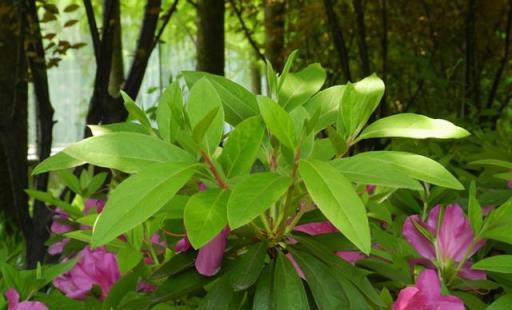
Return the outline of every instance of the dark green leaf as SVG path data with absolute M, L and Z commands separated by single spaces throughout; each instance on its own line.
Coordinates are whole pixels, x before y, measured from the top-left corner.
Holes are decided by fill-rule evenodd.
M 259 243 L 250 247 L 247 253 L 238 258 L 238 262 L 230 274 L 231 276 L 231 285 L 235 291 L 239 291 L 244 290 L 250 287 L 257 281 L 260 276 L 261 272 L 265 265 L 265 258 L 267 254 L 268 245 L 264 242 L 259 242 Z
M 274 273 L 273 293 L 272 295 L 273 303 L 275 310 L 286 310 L 295 309 L 293 310 L 309 309 L 308 299 L 301 280 L 294 269 L 290 261 L 279 251 L 275 262 Z

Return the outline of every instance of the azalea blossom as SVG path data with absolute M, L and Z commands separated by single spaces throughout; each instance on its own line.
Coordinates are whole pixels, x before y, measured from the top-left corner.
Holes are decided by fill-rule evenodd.
M 227 227 L 201 248 L 199 250 L 195 263 L 195 267 L 199 274 L 210 277 L 215 275 L 220 271 L 227 242 L 227 237 L 230 231 Z M 185 237 L 176 243 L 176 252 L 184 252 L 190 250 L 192 247 L 187 237 Z
M 436 272 L 431 269 L 426 269 L 418 276 L 415 286 L 405 288 L 400 291 L 399 295 L 392 308 L 394 310 L 464 310 L 464 303 L 457 297 L 451 295 L 447 296 L 441 294 L 440 280 Z
M 40 302 L 26 301 L 19 302 L 20 297 L 19 294 L 16 289 L 12 288 L 10 288 L 6 290 L 5 295 L 8 303 L 8 307 L 7 310 L 48 310 L 48 307 L 44 304 Z
M 409 216 L 405 221 L 402 232 L 407 241 L 416 249 L 421 256 L 427 260 L 424 265 L 431 268 L 433 264 L 443 269 L 455 267 L 478 251 L 484 245 L 485 239 L 474 243 L 474 236 L 469 222 L 462 209 L 459 205 L 453 204 L 446 207 L 444 214 L 439 227 L 437 226 L 440 208 L 439 204 L 430 211 L 426 222 L 422 222 L 418 215 Z M 471 263 L 466 261 L 462 265 L 458 275 L 464 278 L 474 280 L 487 278 L 485 272 L 471 269 Z M 434 236 L 433 242 L 426 238 L 418 229 L 414 223 L 423 227 Z
M 104 247 L 100 247 L 93 250 L 86 246 L 79 254 L 79 260 L 75 266 L 69 271 L 56 278 L 52 284 L 70 298 L 83 300 L 90 291 L 96 284 L 101 290 L 101 299 L 105 299 L 113 285 L 119 280 L 120 276 L 119 269 L 115 255 L 107 251 Z
M 512 180 L 509 180 L 507 183 L 507 187 L 511 189 L 512 189 Z

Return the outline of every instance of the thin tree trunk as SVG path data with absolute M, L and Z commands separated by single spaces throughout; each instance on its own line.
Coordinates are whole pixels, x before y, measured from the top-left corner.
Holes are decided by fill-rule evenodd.
M 266 56 L 273 66 L 276 71 L 280 72 L 283 68 L 285 55 L 284 56 L 285 40 L 285 19 L 286 3 L 282 0 L 264 0 L 265 36 L 265 52 Z
M 27 78 L 26 56 L 24 47 L 26 27 L 25 20 L 25 8 L 22 2 L 10 0 L 0 0 L 0 21 L 0 78 L 0 201 L 0 207 L 20 228 L 27 241 L 31 234 L 31 225 L 28 210 L 28 199 L 23 189 L 28 188 L 27 138 L 28 134 L 27 111 L 27 91 L 28 87 Z
M 53 121 L 54 110 L 51 104 L 45 58 L 45 54 L 43 46 L 36 5 L 34 0 L 29 0 L 27 16 L 28 20 L 27 24 L 31 30 L 29 41 L 27 48 L 34 56 L 29 58 L 29 64 L 35 91 L 37 134 L 37 148 L 38 160 L 41 161 L 51 156 Z M 52 213 L 46 206 L 44 202 L 35 199 L 33 208 L 32 231 L 31 236 L 27 243 L 26 263 L 28 268 L 35 268 L 38 261 L 40 262 L 44 261 L 46 250 L 45 243 L 49 236 L 49 227 L 51 223 Z M 40 191 L 47 191 L 49 174 L 45 173 L 34 177 L 35 183 L 35 188 Z
M 382 31 L 381 38 L 381 59 L 382 65 L 381 70 L 381 76 L 385 85 L 387 81 L 388 51 L 388 32 L 387 9 L 387 0 L 380 0 L 381 24 Z M 383 117 L 387 115 L 386 93 L 384 93 L 379 106 L 377 110 L 377 118 Z
M 337 51 L 345 81 L 351 81 L 352 79 L 350 70 L 348 53 L 343 33 L 341 28 L 333 6 L 332 0 L 325 0 L 323 2 L 333 42 Z
M 353 0 L 353 4 L 356 15 L 356 21 L 358 33 L 358 42 L 360 58 L 361 69 L 361 73 L 363 77 L 370 75 L 370 66 L 367 48 L 366 37 L 366 27 L 364 17 L 364 9 L 363 5 L 362 0 Z
M 116 8 L 114 11 L 114 19 L 120 22 L 114 24 L 113 28 L 112 65 L 109 81 L 108 92 L 111 97 L 116 98 L 120 96 L 120 91 L 122 86 L 124 82 L 124 73 L 123 54 L 122 33 L 122 29 L 120 21 L 121 19 L 121 15 L 120 8 Z
M 223 0 L 197 0 L 197 14 L 198 18 L 197 25 L 197 70 L 220 75 L 224 75 L 224 70 L 225 58 L 224 54 L 225 50 L 224 27 L 225 4 Z
M 487 101 L 486 108 L 491 108 L 494 100 L 496 96 L 497 90 L 499 85 L 505 68 L 508 61 L 510 48 L 510 37 L 512 25 L 512 3 L 511 1 L 509 8 L 506 25 L 506 33 L 504 45 L 504 51 L 503 56 L 500 61 L 490 92 L 489 97 Z
M 463 119 L 466 117 L 468 104 L 472 104 L 476 107 L 480 108 L 479 95 L 480 95 L 476 55 L 476 40 L 475 17 L 476 0 L 467 0 L 465 23 L 465 49 L 464 62 L 464 92 L 465 94 L 464 99 L 459 110 L 459 116 Z

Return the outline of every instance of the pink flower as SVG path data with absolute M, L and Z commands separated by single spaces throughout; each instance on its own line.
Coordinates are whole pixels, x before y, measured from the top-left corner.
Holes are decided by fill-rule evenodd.
M 104 299 L 113 285 L 120 279 L 120 273 L 116 258 L 113 253 L 108 252 L 103 246 L 92 251 L 88 246 L 79 253 L 79 261 L 71 270 L 56 278 L 53 282 L 54 286 L 61 290 L 64 294 L 70 298 L 82 300 L 93 287 L 95 285 L 101 289 L 101 299 Z
M 376 187 L 376 185 L 374 185 L 368 184 L 370 185 L 366 185 L 366 191 L 370 196 L 374 194 Z
M 88 215 L 91 211 L 94 211 L 99 214 L 100 213 L 102 212 L 104 208 L 106 203 L 105 200 L 101 200 L 89 198 L 85 202 L 84 210 L 83 211 L 84 215 Z
M 512 180 L 509 180 L 507 183 L 507 187 L 511 189 L 512 189 Z
M 10 288 L 6 290 L 5 294 L 8 304 L 8 310 L 48 310 L 47 306 L 40 302 L 35 302 L 27 301 L 19 302 L 20 297 L 17 291 L 14 288 Z
M 440 282 L 438 275 L 434 270 L 426 269 L 418 277 L 415 286 L 406 288 L 401 290 L 397 299 L 393 305 L 392 309 L 395 310 L 464 310 L 464 304 L 460 299 L 454 296 L 447 296 L 441 295 Z
M 195 263 L 195 267 L 199 274 L 210 277 L 216 274 L 220 271 L 228 236 L 230 231 L 228 227 L 226 228 L 199 250 Z M 176 252 L 185 252 L 191 249 L 192 247 L 187 237 L 185 237 L 176 243 Z
M 469 258 L 481 248 L 484 244 L 485 240 L 478 241 L 470 250 L 470 245 L 473 243 L 474 237 L 470 224 L 460 206 L 453 204 L 446 207 L 443 218 L 439 228 L 437 225 L 440 207 L 439 205 L 433 208 L 430 212 L 426 222 L 422 222 L 417 214 L 408 217 L 404 224 L 402 233 L 407 240 L 418 252 L 423 257 L 444 267 L 451 266 L 453 262 L 459 263 L 465 258 Z M 469 279 L 486 279 L 486 272 L 470 270 L 471 266 L 469 262 L 464 264 L 459 274 L 459 276 Z M 418 225 L 420 225 L 430 232 L 434 238 L 433 243 L 415 228 L 414 222 Z M 436 255 L 435 248 L 439 249 Z
M 65 246 L 69 243 L 70 239 L 69 238 L 65 238 L 60 241 L 56 242 L 52 244 L 48 247 L 48 253 L 51 255 L 55 255 L 59 254 L 63 252 Z
M 293 230 L 305 233 L 309 235 L 315 236 L 325 234 L 333 233 L 337 233 L 338 229 L 328 221 L 324 221 L 320 222 L 313 222 L 296 226 Z

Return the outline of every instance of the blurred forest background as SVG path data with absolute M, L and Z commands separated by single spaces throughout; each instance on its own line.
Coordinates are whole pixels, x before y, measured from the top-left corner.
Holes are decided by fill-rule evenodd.
M 227 76 L 256 93 L 266 92 L 265 57 L 280 71 L 286 55 L 298 48 L 296 69 L 318 61 L 328 72 L 327 86 L 358 80 L 375 72 L 386 82 L 386 95 L 374 118 L 401 112 L 415 112 L 448 119 L 475 132 L 505 132 L 497 139 L 510 138 L 512 86 L 510 47 L 512 22 L 512 1 L 508 0 L 250 0 L 82 0 L 0 0 L 0 206 L 21 228 L 30 248 L 27 264 L 33 264 L 44 255 L 44 242 L 47 238 L 51 212 L 37 200 L 30 209 L 24 189 L 30 186 L 43 191 L 48 188 L 48 174 L 28 179 L 29 162 L 48 157 L 51 151 L 87 136 L 86 124 L 111 123 L 125 120 L 126 114 L 119 93 L 122 89 L 150 114 L 163 89 L 184 70 L 200 70 Z M 381 143 L 367 148 L 383 148 Z

